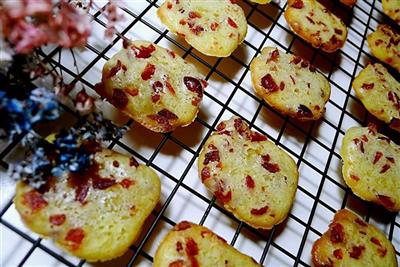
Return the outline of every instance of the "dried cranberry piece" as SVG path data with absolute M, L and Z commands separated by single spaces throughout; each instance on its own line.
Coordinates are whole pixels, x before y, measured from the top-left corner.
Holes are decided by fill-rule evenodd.
M 359 181 L 361 179 L 356 175 L 352 174 L 351 173 L 350 178 L 356 181 Z
M 201 83 L 198 79 L 192 77 L 186 76 L 184 78 L 184 83 L 188 90 L 193 92 L 197 93 L 197 94 L 200 99 L 203 95 L 203 89 Z
M 253 179 L 250 175 L 247 175 L 246 178 L 246 186 L 251 189 L 253 189 L 255 187 L 255 183 Z
M 370 83 L 368 84 L 364 83 L 363 85 L 362 83 L 362 88 L 366 90 L 370 90 L 374 88 L 374 83 Z
M 341 224 L 337 223 L 331 228 L 330 239 L 332 243 L 340 243 L 344 241 L 345 234 L 344 232 L 344 228 Z
M 280 50 L 276 49 L 271 52 L 267 61 L 267 63 L 271 61 L 276 61 L 279 57 L 279 51 Z
M 152 44 L 151 44 L 147 47 L 143 46 L 139 46 L 141 47 L 139 48 L 135 46 L 132 46 L 133 51 L 134 50 L 136 58 L 141 58 L 146 59 L 144 58 L 149 58 L 151 55 L 156 49 L 154 45 Z
M 209 162 L 213 162 L 217 161 L 218 163 L 220 160 L 219 152 L 218 150 L 214 150 L 212 151 L 211 151 L 205 154 L 205 158 L 203 164 L 205 164 L 205 165 L 209 163 Z
M 256 142 L 265 141 L 269 139 L 264 135 L 261 134 L 257 132 L 252 132 L 251 135 L 251 140 L 252 142 Z
M 380 160 L 383 155 L 383 153 L 378 151 L 379 152 L 376 152 L 373 162 L 373 164 L 375 164 Z
M 189 259 L 192 267 L 199 267 L 199 264 L 195 256 L 198 255 L 199 251 L 197 244 L 192 238 L 187 238 L 186 242 L 186 246 L 185 251 L 188 256 Z
M 92 185 L 94 189 L 104 190 L 116 184 L 116 181 L 114 179 L 104 178 L 95 178 L 97 179 L 92 179 Z
M 366 222 L 358 218 L 356 218 L 355 221 L 356 223 L 364 227 L 367 227 L 368 225 Z
M 198 12 L 194 11 L 190 11 L 189 14 L 189 18 L 193 19 L 200 18 L 201 18 L 201 16 Z
M 203 182 L 211 177 L 210 173 L 210 169 L 208 167 L 204 167 L 201 172 L 201 176 L 202 182 Z
M 389 164 L 384 164 L 386 165 L 382 166 L 382 168 L 380 172 L 382 174 L 388 171 L 391 167 Z
M 297 111 L 297 117 L 300 118 L 312 118 L 313 116 L 313 114 L 311 110 L 306 106 L 301 104 L 301 105 L 298 106 Z
M 110 69 L 106 77 L 106 78 L 110 78 L 116 75 L 121 68 L 122 68 L 122 64 L 120 60 L 117 60 L 117 64 Z M 126 70 L 126 66 L 124 66 L 125 72 Z
M 147 80 L 151 79 L 151 78 L 154 74 L 156 69 L 155 65 L 148 63 L 145 68 L 141 74 L 141 78 L 146 81 Z
M 279 91 L 279 87 L 278 86 L 271 75 L 270 74 L 266 74 L 261 80 L 261 85 L 269 92 L 274 92 Z
M 378 239 L 374 237 L 373 236 L 370 240 L 371 242 L 379 246 L 381 246 L 381 244 L 379 240 L 380 239 Z
M 210 27 L 211 30 L 214 31 L 218 28 L 219 24 L 216 22 L 215 22 L 211 24 Z
M 297 9 L 302 9 L 304 6 L 304 4 L 302 0 L 297 0 L 290 6 Z
M 339 260 L 343 259 L 343 253 L 341 249 L 338 249 L 334 250 L 333 254 L 335 258 Z
M 32 190 L 28 192 L 23 195 L 23 203 L 30 207 L 33 213 L 34 212 L 39 211 L 48 205 L 48 203 L 42 196 L 39 192 L 33 189 L 34 190 Z
M 258 209 L 251 209 L 251 214 L 258 216 L 265 214 L 268 210 L 268 205 L 265 206 Z
M 179 223 L 180 224 L 175 225 L 174 230 L 177 231 L 182 231 L 187 229 L 191 227 L 191 224 L 190 223 L 186 221 L 183 221 Z
M 71 242 L 71 248 L 74 250 L 78 249 L 81 244 L 84 237 L 85 237 L 84 230 L 81 228 L 74 228 L 70 230 L 69 230 L 65 238 L 65 240 Z
M 170 265 L 167 266 L 172 267 L 184 267 L 185 265 L 185 264 L 184 260 L 178 260 L 174 261 L 168 264 Z
M 134 184 L 134 181 L 124 178 L 126 179 L 123 179 L 120 183 L 120 184 L 122 187 L 127 189 Z
M 220 122 L 222 123 L 219 123 L 216 129 L 218 130 L 216 131 L 221 131 L 225 129 L 226 125 L 224 122 Z
M 280 168 L 278 164 L 274 163 L 270 163 L 270 155 L 268 154 L 262 156 L 261 165 L 268 171 L 272 173 L 275 173 L 280 171 Z
M 49 218 L 50 223 L 57 226 L 61 225 L 65 222 L 66 218 L 66 215 L 64 214 L 58 214 L 54 215 L 51 215 Z
M 229 17 L 228 18 L 228 24 L 233 28 L 238 28 L 238 26 L 235 22 L 234 20 Z
M 164 109 L 160 110 L 157 114 L 167 119 L 168 120 L 173 120 L 178 119 L 178 116 L 172 112 L 167 109 Z
M 139 164 L 135 158 L 133 157 L 131 157 L 129 163 L 130 166 L 133 167 L 131 166 L 138 167 L 139 165 Z
M 179 241 L 177 241 L 176 245 L 176 249 L 179 253 L 180 252 L 183 250 L 183 246 L 181 242 Z
M 359 259 L 364 249 L 366 248 L 362 245 L 358 246 L 353 246 L 351 251 L 349 253 L 350 257 L 357 259 Z

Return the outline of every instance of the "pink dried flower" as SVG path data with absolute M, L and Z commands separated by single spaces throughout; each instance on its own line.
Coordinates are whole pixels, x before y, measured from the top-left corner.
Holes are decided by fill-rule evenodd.
M 82 113 L 86 114 L 90 113 L 93 109 L 94 105 L 94 99 L 90 96 L 88 95 L 84 89 L 83 89 L 76 95 L 75 102 L 75 106 L 78 111 Z
M 113 38 L 112 37 L 116 31 L 115 27 L 117 22 L 123 20 L 124 16 L 123 15 L 118 13 L 118 7 L 115 1 L 113 0 L 109 0 L 109 3 L 105 10 L 103 14 L 107 19 L 108 20 L 105 32 L 105 37 L 109 38 Z
M 31 52 L 34 48 L 39 47 L 46 43 L 48 41 L 48 37 L 46 33 L 40 28 L 36 27 L 32 24 L 28 23 L 23 20 L 17 20 L 13 26 L 11 31 L 9 32 L 8 37 L 9 41 L 15 45 L 15 49 L 17 53 L 27 53 Z
M 52 5 L 51 0 L 4 0 L 3 5 L 5 10 L 7 10 L 7 16 L 11 19 L 17 19 L 22 18 L 27 16 L 42 15 L 47 15 L 51 14 L 52 9 Z

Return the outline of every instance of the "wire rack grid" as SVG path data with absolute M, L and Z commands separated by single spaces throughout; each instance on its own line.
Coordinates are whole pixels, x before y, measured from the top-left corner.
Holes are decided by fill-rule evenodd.
M 343 49 L 333 54 L 326 54 L 314 49 L 291 32 L 283 17 L 287 1 L 282 1 L 263 6 L 244 1 L 239 2 L 245 12 L 249 26 L 247 37 L 242 45 L 229 58 L 213 58 L 202 55 L 166 29 L 157 18 L 156 11 L 163 1 L 139 0 L 125 0 L 126 5 L 120 9 L 126 19 L 117 25 L 119 32 L 127 38 L 148 40 L 173 50 L 190 62 L 196 65 L 209 82 L 198 117 L 192 125 L 167 134 L 158 134 L 151 132 L 115 111 L 113 107 L 105 103 L 102 109 L 115 121 L 128 125 L 131 129 L 120 139 L 113 140 L 108 147 L 134 156 L 158 172 L 162 182 L 162 196 L 159 204 L 147 220 L 141 235 L 128 253 L 116 260 L 105 263 L 91 264 L 62 252 L 49 241 L 41 238 L 27 229 L 20 220 L 12 201 L 14 183 L 5 175 L 8 163 L 15 161 L 23 155 L 20 143 L 21 137 L 11 143 L 0 143 L 1 195 L 0 204 L 1 266 L 151 266 L 156 249 L 162 237 L 179 221 L 187 220 L 207 226 L 239 250 L 251 256 L 265 266 L 311 266 L 310 252 L 312 244 L 325 231 L 336 210 L 343 208 L 351 209 L 383 231 L 394 245 L 400 263 L 400 216 L 386 212 L 382 208 L 364 202 L 352 194 L 341 177 L 341 162 L 339 151 L 344 132 L 351 127 L 377 121 L 365 111 L 351 89 L 351 83 L 355 76 L 368 62 L 373 60 L 365 41 L 366 35 L 376 29 L 379 23 L 384 22 L 398 28 L 383 15 L 380 0 L 361 0 L 350 10 L 337 1 L 321 1 L 349 25 L 349 37 Z M 289 153 L 297 162 L 300 173 L 298 189 L 293 207 L 286 221 L 269 231 L 256 230 L 241 222 L 224 210 L 206 190 L 198 179 L 196 161 L 202 146 L 217 124 L 233 115 L 241 116 L 254 129 L 264 134 Z M 252 89 L 249 68 L 250 61 L 267 45 L 276 46 L 290 53 L 295 53 L 310 60 L 330 81 L 332 92 L 324 118 L 317 122 L 299 123 L 276 112 L 257 97 Z M 103 35 L 106 19 L 99 10 L 91 12 L 93 18 L 93 35 L 84 49 L 73 54 L 55 47 L 46 47 L 40 52 L 43 59 L 60 70 L 67 81 L 76 81 L 90 91 L 101 78 L 101 69 L 105 62 L 122 47 L 122 39 L 118 36 L 111 40 L 104 40 Z M 77 119 L 77 115 L 65 106 L 65 121 L 71 124 Z M 385 125 L 380 125 L 381 131 L 399 142 L 399 136 L 395 134 Z M 95 1 L 104 9 L 107 2 Z

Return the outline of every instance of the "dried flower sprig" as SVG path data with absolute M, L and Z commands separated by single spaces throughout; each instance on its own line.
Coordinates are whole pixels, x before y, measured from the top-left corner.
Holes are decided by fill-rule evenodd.
M 50 177 L 62 177 L 64 173 L 72 172 L 73 173 L 82 172 L 92 164 L 94 158 L 94 154 L 98 151 L 101 142 L 113 140 L 115 138 L 119 138 L 123 136 L 127 129 L 125 126 L 121 127 L 117 126 L 110 121 L 104 118 L 102 114 L 91 113 L 86 119 L 81 121 L 74 127 L 67 130 L 62 130 L 54 136 L 53 140 L 45 140 L 36 135 L 30 138 L 30 146 L 25 160 L 17 164 L 11 164 L 9 167 L 9 175 L 14 179 L 19 180 L 21 179 L 26 181 L 35 188 L 38 188 L 46 183 Z
M 8 97 L 5 91 L 0 91 L 0 115 L 1 119 L 0 124 L 0 138 L 4 138 L 8 137 L 10 140 L 14 139 L 17 135 L 31 131 L 35 124 L 42 121 L 49 121 L 57 119 L 59 116 L 59 106 L 54 94 L 45 88 L 36 88 L 30 92 L 29 98 L 22 100 Z

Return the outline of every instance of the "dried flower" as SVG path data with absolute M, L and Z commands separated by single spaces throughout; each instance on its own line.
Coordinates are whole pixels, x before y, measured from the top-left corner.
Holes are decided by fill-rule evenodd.
M 36 123 L 43 121 L 56 120 L 59 116 L 59 107 L 54 94 L 46 89 L 44 88 L 37 88 L 32 90 L 28 98 L 24 100 L 19 100 L 15 98 L 8 98 L 5 91 L 0 91 L 0 116 L 2 119 L 0 123 L 0 127 L 8 138 L 13 139 L 15 136 L 24 132 L 29 132 Z

